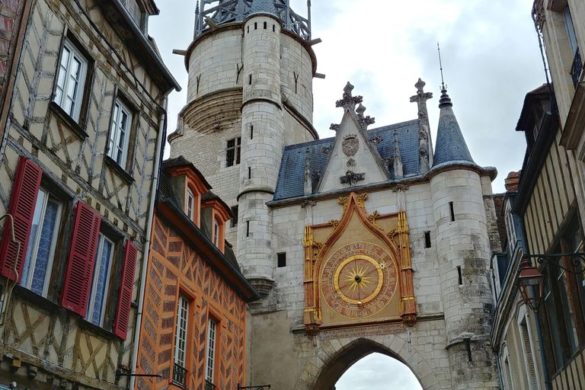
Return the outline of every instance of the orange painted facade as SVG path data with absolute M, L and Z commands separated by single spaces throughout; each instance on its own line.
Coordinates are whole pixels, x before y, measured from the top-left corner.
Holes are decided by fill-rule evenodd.
M 227 259 L 222 252 L 179 207 L 182 203 L 179 198 L 176 202 L 159 200 L 154 218 L 144 300 L 136 374 L 160 374 L 161 378 L 139 377 L 136 382 L 136 389 L 205 389 L 208 360 L 209 320 L 213 319 L 217 324 L 216 329 L 213 383 L 215 389 L 234 389 L 245 383 L 246 360 L 246 319 L 247 301 L 255 298 L 255 293 L 239 272 L 234 262 Z M 183 385 L 178 385 L 175 371 L 178 308 L 180 295 L 188 301 L 186 328 L 185 360 L 184 367 L 186 371 Z

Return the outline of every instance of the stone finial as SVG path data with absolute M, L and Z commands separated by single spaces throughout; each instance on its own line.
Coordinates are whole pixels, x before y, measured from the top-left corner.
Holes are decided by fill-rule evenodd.
M 312 194 L 312 180 L 311 165 L 310 152 L 309 148 L 307 148 L 305 153 L 306 153 L 305 165 L 304 170 L 304 195 L 307 196 Z
M 357 115 L 360 123 L 365 130 L 369 125 L 375 123 L 375 118 L 373 118 L 369 116 L 364 116 L 365 110 L 366 112 L 366 107 L 364 106 L 360 103 L 356 110 Z
M 427 101 L 433 97 L 432 93 L 423 91 L 426 84 L 420 77 L 414 86 L 417 90 L 416 95 L 410 97 L 410 102 L 416 102 L 418 107 L 418 117 L 420 124 L 419 138 L 420 142 L 419 148 L 420 154 L 420 170 L 423 174 L 427 172 L 432 164 L 432 159 L 433 155 L 432 150 L 432 143 L 430 131 L 430 126 L 427 107 Z
M 395 131 L 394 136 L 394 145 L 393 164 L 393 168 L 394 178 L 399 179 L 397 178 L 402 178 L 404 176 L 403 163 L 402 165 L 400 146 L 397 134 Z
M 355 111 L 356 105 L 362 103 L 364 97 L 360 96 L 353 96 L 352 93 L 354 86 L 348 81 L 344 89 L 343 98 L 335 103 L 337 108 L 342 107 L 347 110 Z
M 365 111 L 366 107 L 361 104 L 363 101 L 363 96 L 353 96 L 352 92 L 355 87 L 349 81 L 344 88 L 343 99 L 336 101 L 336 107 L 340 107 L 344 108 L 347 112 L 351 112 L 356 114 L 361 125 L 365 130 L 368 125 L 375 123 L 375 118 L 368 116 L 364 116 Z M 359 105 L 357 109 L 355 105 Z

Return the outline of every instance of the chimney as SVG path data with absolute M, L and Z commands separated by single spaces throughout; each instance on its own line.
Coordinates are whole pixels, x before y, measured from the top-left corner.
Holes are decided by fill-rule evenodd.
M 517 192 L 518 190 L 520 179 L 520 171 L 516 172 L 512 171 L 508 175 L 505 180 L 505 187 L 507 192 Z

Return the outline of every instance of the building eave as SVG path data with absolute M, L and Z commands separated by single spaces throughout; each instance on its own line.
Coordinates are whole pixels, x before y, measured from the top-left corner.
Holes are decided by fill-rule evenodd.
M 105 19 L 109 21 L 114 29 L 125 41 L 129 49 L 135 53 L 143 63 L 149 74 L 158 85 L 166 92 L 173 89 L 180 91 L 180 86 L 163 62 L 160 56 L 150 43 L 148 36 L 141 31 L 119 0 L 101 1 L 97 4 L 102 8 Z
M 239 296 L 246 302 L 251 302 L 258 299 L 259 295 L 248 281 L 234 265 L 229 262 L 221 252 L 186 215 L 171 202 L 161 198 L 157 202 L 157 214 L 174 229 L 178 231 L 185 239 L 187 244 L 199 253 L 203 261 L 210 265 L 230 287 L 234 289 Z

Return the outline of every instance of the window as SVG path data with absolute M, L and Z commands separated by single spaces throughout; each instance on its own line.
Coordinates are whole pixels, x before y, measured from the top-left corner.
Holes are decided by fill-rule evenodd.
M 231 211 L 233 215 L 232 219 L 231 220 L 231 227 L 236 227 L 238 223 L 238 205 L 236 205 L 231 207 Z
M 240 164 L 240 159 L 241 139 L 240 137 L 236 137 L 238 138 L 231 139 L 227 141 L 226 160 L 226 166 L 228 167 Z
M 220 233 L 220 225 L 219 221 L 215 218 L 213 220 L 213 242 L 216 247 L 219 247 Z
M 575 88 L 579 82 L 583 66 L 580 51 L 578 45 L 577 38 L 569 6 L 567 5 L 564 9 L 563 14 L 564 22 L 568 40 L 569 46 L 571 50 L 571 58 L 572 62 L 571 65 L 570 74 Z
M 186 383 L 186 359 L 187 341 L 188 321 L 189 303 L 186 297 L 182 295 L 180 295 L 178 300 L 176 326 L 174 359 L 173 382 L 184 387 Z
M 547 356 L 549 375 L 554 376 L 554 374 L 568 365 L 578 351 L 582 349 L 585 344 L 585 321 L 583 307 L 583 301 L 585 297 L 585 285 L 583 285 L 583 278 L 580 273 L 576 273 L 569 258 L 562 258 L 559 263 L 562 267 L 555 266 L 547 267 L 543 271 L 545 277 L 543 310 L 539 312 L 543 329 L 544 350 Z M 558 244 L 553 248 L 552 253 L 566 253 L 579 252 L 582 245 L 583 235 L 576 218 L 563 233 Z
M 563 12 L 563 16 L 568 39 L 571 50 L 573 55 L 577 52 L 578 48 L 577 39 L 573 22 L 570 10 L 568 6 L 566 6 Z
M 70 40 L 66 39 L 64 43 L 61 55 L 55 92 L 53 100 L 59 106 L 72 118 L 76 121 L 79 121 L 80 114 L 83 97 L 83 92 L 88 69 L 88 61 L 76 48 Z
M 216 351 L 217 327 L 217 320 L 210 318 L 208 322 L 208 340 L 207 359 L 206 378 L 206 388 L 213 388 L 214 376 L 215 357 Z
M 529 331 L 526 317 L 523 317 L 519 325 L 521 340 L 521 346 L 524 359 L 524 365 L 525 371 L 524 373 L 526 381 L 529 383 L 529 389 L 538 389 L 537 380 L 537 374 L 533 357 L 533 352 L 532 343 Z
M 454 202 L 449 202 L 450 215 L 450 219 L 452 222 L 455 221 Z
M 430 231 L 426 231 L 424 232 L 425 244 L 425 248 L 431 248 L 431 236 Z
M 286 267 L 286 253 L 284 252 L 280 253 L 277 253 L 277 265 L 279 268 Z
M 86 318 L 90 323 L 103 327 L 108 288 L 110 279 L 110 273 L 115 247 L 114 242 L 101 233 L 99 235 L 93 274 L 93 281 L 91 289 L 90 301 Z
M 190 220 L 195 221 L 195 196 L 192 190 L 191 189 L 187 189 L 186 202 L 186 213 Z
M 108 145 L 107 155 L 121 167 L 125 168 L 128 155 L 129 142 L 132 119 L 132 114 L 128 107 L 118 99 L 116 99 L 112 115 L 112 119 Z
M 50 278 L 62 211 L 62 204 L 45 190 L 41 188 L 38 193 L 37 199 L 34 211 L 29 240 L 22 276 L 20 284 L 35 293 L 46 297 Z

